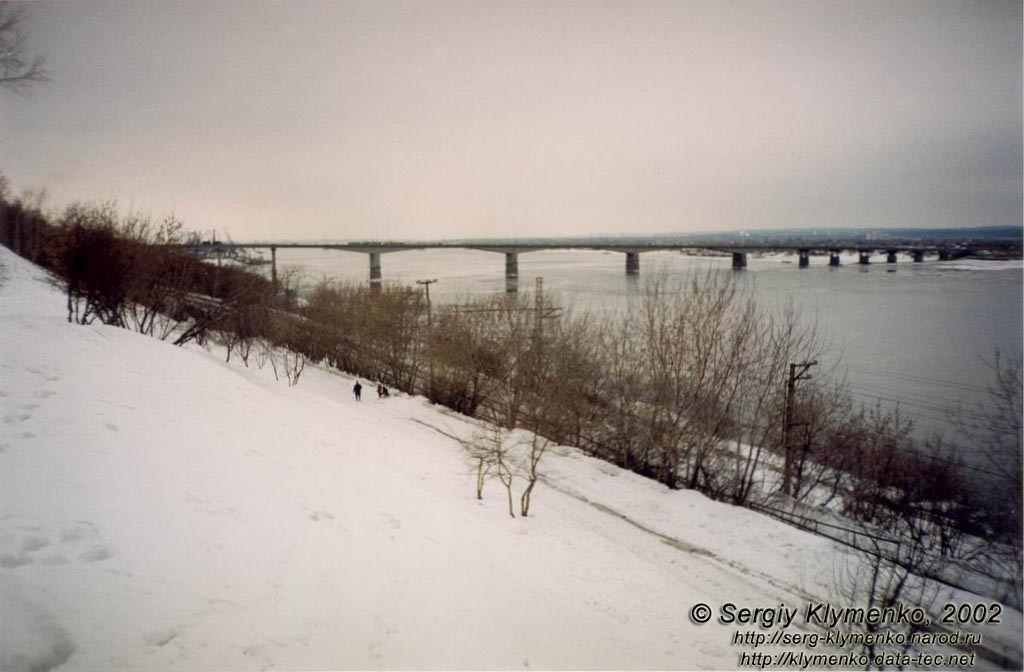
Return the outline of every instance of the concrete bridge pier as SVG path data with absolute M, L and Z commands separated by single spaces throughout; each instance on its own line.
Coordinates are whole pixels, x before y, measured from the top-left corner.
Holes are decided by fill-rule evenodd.
M 640 271 L 639 252 L 631 251 L 626 251 L 626 275 L 638 275 Z
M 839 250 L 829 250 L 829 267 L 838 267 L 841 265 L 840 252 Z
M 732 268 L 735 270 L 742 270 L 746 268 L 747 264 L 747 257 L 746 253 L 742 252 L 732 252 Z
M 505 274 L 507 279 L 518 279 L 518 254 L 513 252 L 505 252 L 506 262 L 505 266 L 506 270 Z
M 798 249 L 799 261 L 799 268 L 805 268 L 809 267 L 809 263 L 810 251 L 809 249 Z
M 893 250 L 889 250 L 887 253 L 886 263 L 893 264 L 897 263 L 897 251 Z
M 471 247 L 467 249 L 473 249 L 501 254 L 505 255 L 505 268 L 506 290 L 509 293 L 514 293 L 518 291 L 518 257 L 520 253 L 532 251 L 542 248 L 532 246 L 523 248 L 509 247 Z
M 375 286 L 379 288 L 382 281 L 380 254 L 379 252 L 369 252 L 370 276 L 370 280 L 371 286 Z
M 918 263 L 923 262 L 924 258 L 924 252 L 921 250 L 913 250 L 912 253 L 913 262 Z
M 506 262 L 506 293 L 516 293 L 518 290 L 518 254 L 513 252 L 505 252 Z
M 870 251 L 859 251 L 859 258 L 858 263 L 861 265 L 866 265 L 870 264 Z

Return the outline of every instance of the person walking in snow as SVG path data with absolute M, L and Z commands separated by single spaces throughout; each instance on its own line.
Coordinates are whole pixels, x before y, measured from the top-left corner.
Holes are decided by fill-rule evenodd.
M 356 401 L 361 401 L 361 393 L 362 387 L 359 381 L 357 380 L 353 388 L 354 393 Z

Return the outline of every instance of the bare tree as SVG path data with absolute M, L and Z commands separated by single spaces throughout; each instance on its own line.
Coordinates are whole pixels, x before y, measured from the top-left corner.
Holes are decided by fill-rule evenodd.
M 470 313 L 447 307 L 438 315 L 434 317 L 427 333 L 425 352 L 431 372 L 425 391 L 427 397 L 433 402 L 442 404 L 467 415 L 474 416 L 480 406 L 489 402 L 497 386 L 504 362 L 499 349 L 492 341 L 485 313 Z
M 859 537 L 863 544 L 862 551 L 845 556 L 845 565 L 837 568 L 837 593 L 844 596 L 846 604 L 865 609 L 898 609 L 901 604 L 921 608 L 920 618 L 909 618 L 891 622 L 874 622 L 870 619 L 856 620 L 846 627 L 861 631 L 862 637 L 855 639 L 857 648 L 868 657 L 867 669 L 884 669 L 889 666 L 878 654 L 907 653 L 914 645 L 914 634 L 927 629 L 930 623 L 925 615 L 930 612 L 939 591 L 938 584 L 925 578 L 937 571 L 937 556 L 932 545 L 933 539 L 920 518 L 912 514 L 900 517 L 899 523 L 887 530 L 887 536 L 879 536 L 873 527 L 863 527 Z M 887 639 L 879 636 L 885 630 L 901 633 L 902 637 L 893 637 L 895 643 L 889 644 Z
M 527 485 L 521 494 L 520 515 L 526 518 L 529 514 L 532 492 L 539 477 L 538 468 L 540 462 L 550 444 L 549 440 L 534 433 L 529 442 L 525 444 L 526 449 L 524 471 L 524 477 L 527 481 Z
M 493 473 L 496 467 L 495 460 L 500 451 L 500 445 L 504 438 L 502 429 L 497 425 L 489 424 L 475 430 L 471 438 L 462 442 L 474 465 L 476 472 L 476 496 L 478 500 L 482 499 L 483 492 L 486 481 Z
M 474 461 L 477 469 L 477 479 L 476 486 L 477 498 L 481 500 L 485 480 L 492 475 L 498 479 L 506 490 L 509 516 L 515 518 L 513 502 L 513 483 L 515 475 L 510 461 L 511 445 L 508 439 L 508 431 L 497 423 L 490 422 L 474 432 L 473 436 L 463 444 Z
M 0 3 L 0 88 L 24 95 L 32 84 L 48 81 L 48 75 L 45 66 L 45 59 L 39 55 L 31 56 L 27 53 L 26 36 L 23 27 L 26 17 L 23 5 L 13 2 L 5 1 Z
M 476 497 L 481 500 L 486 481 L 495 477 L 506 490 L 509 516 L 515 518 L 513 499 L 514 483 L 517 478 L 527 483 L 520 494 L 520 515 L 528 518 L 531 507 L 531 497 L 536 484 L 540 477 L 539 465 L 550 444 L 549 440 L 535 433 L 527 440 L 521 437 L 514 437 L 510 431 L 494 420 L 501 419 L 501 411 L 492 413 L 492 419 L 481 424 L 469 439 L 461 441 L 469 456 L 476 474 Z
M 1024 567 L 1024 515 L 1022 511 L 1022 493 L 1024 489 L 1024 453 L 1022 449 L 1022 425 L 1024 419 L 1024 385 L 1022 354 L 1018 352 L 1006 353 L 997 350 L 986 364 L 992 373 L 992 382 L 989 386 L 986 404 L 976 410 L 960 410 L 956 415 L 955 422 L 960 442 L 975 449 L 986 461 L 983 486 L 979 488 L 985 495 L 980 505 L 986 512 L 985 519 L 993 542 L 989 548 L 990 561 L 1007 576 L 1013 577 L 1004 600 L 1019 607 L 1024 600 L 1021 578 Z
M 650 446 L 642 437 L 637 408 L 645 387 L 646 375 L 643 366 L 643 347 L 639 339 L 635 337 L 634 313 L 625 311 L 605 322 L 596 337 L 595 371 L 598 377 L 593 384 L 594 391 L 592 418 L 586 429 L 586 441 L 580 441 L 590 453 L 638 473 L 653 477 L 650 467 Z

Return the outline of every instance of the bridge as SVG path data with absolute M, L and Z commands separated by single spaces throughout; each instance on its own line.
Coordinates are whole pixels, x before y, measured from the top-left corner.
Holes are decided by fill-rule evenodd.
M 369 282 L 378 287 L 382 281 L 381 254 L 428 249 L 461 249 L 485 251 L 504 255 L 507 284 L 510 291 L 515 291 L 518 274 L 518 258 L 520 254 L 543 250 L 560 249 L 598 250 L 618 252 L 625 255 L 625 271 L 627 275 L 638 275 L 640 271 L 640 253 L 656 251 L 695 251 L 731 255 L 733 270 L 746 269 L 748 253 L 797 253 L 799 268 L 809 268 L 812 255 L 828 256 L 828 266 L 840 267 L 842 252 L 856 252 L 861 265 L 870 264 L 872 255 L 880 252 L 885 254 L 885 263 L 896 264 L 901 253 L 920 264 L 928 256 L 946 260 L 968 256 L 982 250 L 999 252 L 1012 251 L 1013 244 L 1002 241 L 969 242 L 963 241 L 826 241 L 790 240 L 777 242 L 727 243 L 710 241 L 676 242 L 669 243 L 624 240 L 611 242 L 506 242 L 500 241 L 428 242 L 361 241 L 349 242 L 229 242 L 192 240 L 181 245 L 199 257 L 220 259 L 235 256 L 240 249 L 269 249 L 271 254 L 271 279 L 277 283 L 277 249 L 325 249 L 367 254 L 369 261 Z M 1014 248 L 1019 251 L 1020 243 Z

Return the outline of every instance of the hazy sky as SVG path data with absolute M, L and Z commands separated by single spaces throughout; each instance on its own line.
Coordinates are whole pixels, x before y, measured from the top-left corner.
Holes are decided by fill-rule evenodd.
M 85 1 L 29 4 L 29 47 L 47 56 L 52 80 L 24 98 L 0 92 L 0 168 L 16 186 L 46 186 L 54 203 L 112 198 L 160 216 L 174 210 L 192 229 L 229 229 L 234 238 L 419 238 L 660 232 L 779 227 L 1021 225 L 1022 217 L 1022 12 L 1020 2 L 725 1 L 691 2 L 457 2 L 105 3 Z

